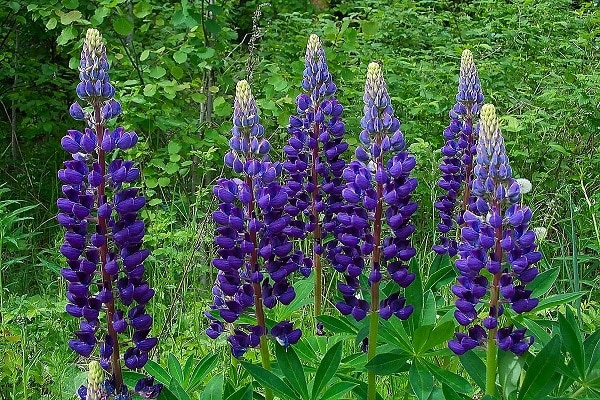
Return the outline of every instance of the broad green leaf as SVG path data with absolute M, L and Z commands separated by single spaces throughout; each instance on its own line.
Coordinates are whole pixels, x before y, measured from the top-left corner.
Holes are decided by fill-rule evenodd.
M 223 387 L 224 379 L 222 374 L 218 374 L 213 377 L 207 384 L 205 388 L 200 396 L 200 400 L 223 400 Z
M 72 26 L 68 26 L 63 29 L 61 33 L 58 37 L 56 43 L 57 41 L 57 45 L 63 45 L 67 43 L 71 40 L 76 37 L 77 33 L 77 30 Z
M 99 26 L 103 23 L 105 18 L 110 14 L 110 10 L 108 8 L 104 7 L 97 7 L 95 10 L 94 14 L 90 19 L 90 23 L 95 26 Z
M 202 50 L 201 50 L 196 53 L 196 56 L 201 59 L 207 59 L 213 57 L 215 54 L 215 50 L 212 48 L 209 47 Z
M 280 397 L 292 399 L 297 399 L 298 395 L 282 380 L 275 374 L 257 365 L 242 361 L 241 364 L 256 381 L 262 386 L 271 390 Z
M 178 51 L 173 54 L 173 59 L 179 64 L 181 64 L 187 61 L 187 53 L 186 53 L 182 51 Z
M 471 350 L 458 357 L 461 363 L 469 375 L 478 386 L 483 390 L 485 390 L 486 384 L 486 368 L 484 363 L 481 358 L 477 355 L 475 351 Z
M 136 17 L 141 19 L 152 13 L 152 6 L 148 3 L 146 1 L 142 0 L 134 5 L 133 9 L 133 13 Z
M 79 6 L 79 0 L 62 0 L 62 4 L 67 8 L 73 10 L 78 8 Z
M 578 374 L 581 378 L 585 376 L 585 364 L 583 343 L 580 331 L 574 320 L 568 319 L 566 317 L 559 313 L 558 318 L 562 343 L 565 348 L 572 358 L 572 361 L 575 365 Z M 572 314 L 568 306 L 565 311 Z M 570 362 L 569 365 L 573 365 Z
M 302 399 L 309 399 L 308 390 L 303 368 L 301 363 L 292 346 L 286 349 L 282 346 L 276 345 L 276 358 L 281 370 L 293 389 L 300 394 Z
M 160 383 L 167 385 L 171 382 L 171 375 L 161 366 L 155 362 L 150 359 L 146 364 L 144 368 L 147 373 L 152 376 Z
M 165 187 L 169 185 L 171 181 L 169 177 L 160 177 L 158 180 L 158 185 L 161 187 Z
M 375 21 L 362 21 L 360 22 L 361 28 L 366 37 L 372 37 L 376 35 L 379 29 L 379 23 Z
M 184 75 L 184 70 L 180 67 L 179 66 L 174 64 L 169 67 L 169 70 L 171 74 L 174 78 L 178 80 L 182 78 Z
M 437 366 L 436 364 L 430 363 L 426 363 L 425 365 L 433 374 L 439 381 L 451 387 L 455 391 L 461 393 L 467 393 L 472 390 L 472 386 L 466 379 L 455 373 Z
M 157 90 L 157 86 L 154 84 L 146 84 L 144 87 L 143 92 L 144 96 L 149 97 L 151 97 L 155 95 Z
M 168 144 L 167 149 L 170 155 L 171 154 L 175 154 L 179 153 L 182 147 L 181 144 L 175 141 L 170 141 Z
M 172 175 L 178 172 L 179 170 L 179 165 L 175 163 L 171 162 L 168 162 L 165 168 L 165 172 L 170 175 Z
M 410 369 L 409 374 L 409 382 L 414 393 L 419 400 L 427 400 L 433 390 L 433 386 L 434 382 L 433 377 L 429 370 L 425 367 L 417 360 L 415 360 Z
M 474 397 L 458 393 L 455 391 L 449 386 L 445 384 L 442 384 L 442 393 L 444 400 L 470 400 Z M 436 393 L 434 392 L 430 398 L 430 400 L 436 399 L 439 397 L 435 397 Z
M 538 298 L 548 292 L 556 280 L 559 274 L 559 268 L 555 268 L 547 270 L 541 273 L 528 285 L 528 289 L 534 290 L 533 291 L 530 297 L 534 298 Z
M 315 400 L 323 388 L 327 385 L 338 369 L 342 355 L 342 342 L 338 342 L 331 347 L 324 356 L 320 363 L 315 375 L 312 388 L 311 399 Z
M 46 28 L 49 30 L 53 30 L 57 25 L 57 19 L 53 17 L 51 18 L 50 18 L 46 24 Z
M 425 325 L 423 326 L 419 326 L 415 331 L 413 335 L 413 346 L 416 354 L 421 354 L 424 349 L 426 343 L 434 327 L 433 325 Z
M 586 292 L 580 291 L 582 292 L 576 292 L 570 293 L 560 294 L 549 296 L 541 300 L 538 305 L 534 310 L 534 312 L 538 312 L 549 308 L 553 308 L 563 304 L 567 304 L 583 296 Z
M 180 382 L 173 378 L 172 378 L 168 385 L 168 388 L 174 393 L 178 400 L 191 400 L 189 395 L 183 388 L 180 383 Z
M 558 384 L 558 380 L 552 379 L 555 373 L 556 368 L 561 360 L 561 341 L 560 336 L 554 336 L 550 342 L 542 349 L 528 365 L 525 377 L 518 396 L 518 400 L 537 400 L 542 398 L 547 394 Z
M 148 59 L 150 52 L 147 48 L 146 50 L 142 51 L 142 53 L 140 55 L 140 61 L 146 61 L 144 60 Z
M 338 382 L 327 389 L 319 399 L 320 400 L 337 400 L 341 398 L 351 392 L 353 388 L 357 386 L 357 383 L 348 382 L 342 381 L 343 382 Z
M 198 103 L 203 103 L 207 100 L 207 96 L 205 94 L 201 93 L 193 93 L 191 96 L 192 100 L 193 100 Z
M 74 10 L 70 11 L 67 13 L 62 12 L 58 10 L 57 9 L 56 13 L 60 18 L 60 20 L 61 24 L 65 25 L 69 25 L 76 21 L 78 21 L 82 18 L 82 14 L 80 11 Z
M 335 316 L 322 315 L 317 317 L 318 321 L 322 322 L 326 330 L 333 332 L 340 333 L 347 333 L 356 334 L 358 331 L 358 329 L 344 318 Z
M 152 68 L 148 74 L 149 76 L 153 78 L 158 79 L 162 77 L 166 74 L 166 69 L 160 66 L 156 66 Z
M 181 384 L 183 383 L 184 379 L 182 368 L 180 363 L 176 357 L 171 353 L 168 356 L 167 363 L 168 369 L 171 376 Z
M 118 17 L 113 21 L 113 27 L 115 31 L 119 34 L 123 36 L 125 36 L 129 34 L 133 31 L 134 25 L 126 16 L 122 15 Z
M 368 370 L 378 375 L 383 376 L 405 371 L 409 369 L 410 365 L 407 361 L 412 357 L 408 353 L 400 352 L 396 352 L 392 353 L 383 353 L 375 355 L 365 366 Z
M 159 204 L 162 204 L 163 200 L 159 198 L 155 198 L 151 200 L 150 200 L 148 204 L 150 207 L 155 206 Z

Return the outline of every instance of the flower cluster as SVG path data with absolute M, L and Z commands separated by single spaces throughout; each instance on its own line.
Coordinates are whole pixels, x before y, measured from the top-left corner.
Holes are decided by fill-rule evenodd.
M 416 179 L 409 176 L 415 165 L 415 160 L 405 149 L 405 142 L 398 119 L 394 116 L 390 98 L 379 63 L 371 63 L 368 67 L 364 98 L 364 116 L 361 122 L 363 130 L 360 134 L 361 145 L 356 150 L 356 160 L 351 162 L 342 174 L 347 183 L 341 194 L 345 201 L 337 217 L 338 223 L 334 231 L 341 245 L 332 250 L 335 270 L 345 273 L 345 281 L 339 283 L 338 287 L 344 299 L 335 305 L 343 315 L 351 314 L 357 320 L 364 318 L 369 309 L 377 311 L 382 318 L 387 319 L 393 315 L 406 320 L 414 310 L 398 290 L 379 303 L 378 285 L 382 278 L 382 268 L 386 269 L 391 279 L 402 288 L 407 287 L 415 278 L 414 274 L 408 271 L 408 261 L 417 253 L 409 239 L 415 228 L 410 219 L 417 208 L 416 203 L 411 201 L 411 194 L 417 185 Z M 371 305 L 361 297 L 359 277 L 365 268 L 365 260 L 371 258 L 371 265 L 368 281 L 372 288 Z
M 63 182 L 62 191 L 63 197 L 57 200 L 59 223 L 66 228 L 65 241 L 60 250 L 67 260 L 68 267 L 61 270 L 63 277 L 69 282 L 67 296 L 69 303 L 65 309 L 69 314 L 80 319 L 80 325 L 69 345 L 79 355 L 88 358 L 97 347 L 99 352 L 100 366 L 113 375 L 106 381 L 116 395 L 129 396 L 128 391 L 122 381 L 119 351 L 119 334 L 128 334 L 132 343 L 123 354 L 123 362 L 130 369 L 141 369 L 148 360 L 148 353 L 157 343 L 157 338 L 149 337 L 153 318 L 146 312 L 146 305 L 155 293 L 144 278 L 144 262 L 150 251 L 141 247 L 145 229 L 144 222 L 138 219 L 138 214 L 146 199 L 138 194 L 138 189 L 130 186 L 140 175 L 133 162 L 115 158 L 107 163 L 108 153 L 133 147 L 137 142 L 137 135 L 120 127 L 111 131 L 105 127 L 106 121 L 120 114 L 121 106 L 113 99 L 114 89 L 109 81 L 106 51 L 98 30 L 88 29 L 81 56 L 80 73 L 81 82 L 77 87 L 78 96 L 92 107 L 88 113 L 76 101 L 70 108 L 71 116 L 86 121 L 88 126 L 83 131 L 71 130 L 61 140 L 62 147 L 72 155 L 72 159 L 64 162 L 64 168 L 58 171 L 58 178 Z M 105 314 L 106 322 L 101 322 L 101 313 Z
M 214 303 L 211 308 L 218 311 L 218 315 L 206 312 L 211 323 L 206 332 L 209 337 L 216 338 L 225 330 L 224 322 L 233 323 L 245 312 L 254 307 L 258 325 L 238 326 L 228 338 L 234 357 L 241 357 L 248 348 L 259 346 L 262 336 L 269 332 L 265 323 L 263 306 L 271 309 L 278 303 L 288 305 L 296 296 L 287 276 L 305 266 L 305 261 L 301 252 L 295 250 L 290 238 L 300 238 L 304 236 L 304 226 L 294 223 L 288 211 L 288 194 L 277 181 L 282 171 L 281 164 L 269 161 L 267 154 L 271 145 L 264 137 L 264 128 L 259 122 L 258 112 L 249 85 L 246 81 L 239 81 L 236 88 L 232 135 L 229 152 L 225 156 L 225 163 L 243 178 L 219 179 L 213 190 L 220 203 L 217 211 L 213 212 L 213 219 L 217 225 L 215 241 L 218 247 L 218 255 L 213 261 L 214 267 L 218 269 L 217 281 L 213 289 Z M 284 321 L 271 328 L 271 336 L 289 335 L 286 343 L 296 343 L 300 336 L 300 330 L 293 334 L 287 328 L 288 322 Z
M 503 315 L 508 305 L 516 314 L 531 311 L 538 303 L 538 299 L 531 297 L 532 291 L 525 287 L 537 276 L 538 270 L 534 265 L 542 256 L 536 250 L 535 233 L 528 228 L 532 215 L 531 209 L 520 204 L 521 195 L 519 185 L 512 177 L 512 172 L 498 125 L 498 119 L 493 105 L 484 105 L 481 110 L 481 118 L 477 128 L 479 135 L 472 193 L 475 198 L 470 210 L 464 212 L 464 225 L 461 230 L 462 241 L 459 247 L 460 258 L 455 262 L 460 275 L 451 290 L 457 295 L 455 317 L 461 326 L 470 326 L 468 334 L 456 333 L 456 339 L 449 342 L 449 347 L 457 354 L 462 354 L 480 344 L 487 338 L 495 340 L 501 349 L 511 351 L 518 355 L 524 353 L 534 341 L 533 337 L 525 336 L 525 328 L 515 329 L 511 326 L 499 328 L 499 317 Z M 489 308 L 480 325 L 477 306 L 489 293 Z M 490 331 L 488 335 L 483 327 Z
M 287 159 L 282 165 L 291 178 L 286 186 L 290 202 L 286 210 L 294 218 L 304 224 L 304 232 L 313 232 L 313 261 L 316 272 L 315 283 L 315 309 L 319 315 L 321 302 L 320 283 L 321 278 L 320 255 L 324 252 L 323 240 L 336 223 L 335 215 L 339 210 L 343 200 L 341 194 L 343 183 L 341 176 L 346 164 L 342 156 L 349 146 L 344 140 L 345 126 L 341 118 L 343 107 L 335 98 L 336 87 L 328 70 L 324 52 L 319 37 L 313 34 L 309 38 L 306 50 L 302 87 L 304 91 L 296 99 L 298 115 L 290 117 L 289 133 L 291 137 L 284 149 Z M 333 238 L 327 242 L 330 249 L 336 247 L 338 242 Z M 301 271 L 306 275 L 310 274 L 310 269 L 306 268 Z
M 462 52 L 458 92 L 455 104 L 449 113 L 451 121 L 444 131 L 445 144 L 441 150 L 443 159 L 439 168 L 442 174 L 438 184 L 446 193 L 439 197 L 435 205 L 439 212 L 441 221 L 437 226 L 442 235 L 440 243 L 434 246 L 433 250 L 439 254 L 448 254 L 453 257 L 457 252 L 457 241 L 453 237 L 455 227 L 463 225 L 462 213 L 468 208 L 472 199 L 470 188 L 472 179 L 473 157 L 476 151 L 475 139 L 473 135 L 474 120 L 478 117 L 480 108 L 484 100 L 479 79 L 471 51 L 466 49 Z M 456 212 L 456 207 L 462 194 L 461 212 Z

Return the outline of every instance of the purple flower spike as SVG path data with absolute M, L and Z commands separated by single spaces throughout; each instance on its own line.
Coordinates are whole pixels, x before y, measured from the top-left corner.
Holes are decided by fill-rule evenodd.
M 369 310 L 376 312 L 385 320 L 393 315 L 404 320 L 412 314 L 413 308 L 398 291 L 376 304 L 370 304 L 362 298 L 358 277 L 364 272 L 368 277 L 372 298 L 379 297 L 379 281 L 390 278 L 398 285 L 398 289 L 408 287 L 416 277 L 408 271 L 408 262 L 417 253 L 410 240 L 415 228 L 410 219 L 418 207 L 411 199 L 411 194 L 418 182 L 409 175 L 417 162 L 404 148 L 405 142 L 400 127 L 400 122 L 394 115 L 381 67 L 378 63 L 371 63 L 368 68 L 364 97 L 364 116 L 361 123 L 363 129 L 359 136 L 362 146 L 357 148 L 355 161 L 351 161 L 342 173 L 342 177 L 347 183 L 341 194 L 345 201 L 339 208 L 337 215 L 337 224 L 334 229 L 337 240 L 335 247 L 328 247 L 334 269 L 345 274 L 345 282 L 337 285 L 345 300 L 335 305 L 343 315 L 351 315 L 357 320 L 364 318 Z M 366 271 L 365 261 L 369 261 L 371 267 Z M 386 236 L 381 232 L 390 232 Z
M 443 159 L 439 168 L 442 174 L 438 186 L 444 191 L 444 195 L 440 196 L 435 204 L 441 220 L 437 227 L 441 234 L 440 242 L 433 247 L 434 251 L 439 254 L 448 254 L 452 257 L 458 253 L 457 243 L 454 238 L 456 229 L 463 224 L 462 215 L 474 200 L 470 193 L 473 171 L 474 156 L 476 151 L 473 125 L 477 119 L 484 99 L 477 71 L 470 50 L 464 50 L 461 59 L 458 93 L 455 98 L 457 102 L 450 112 L 451 121 L 443 133 L 446 142 L 441 151 Z
M 532 213 L 530 209 L 520 203 L 520 192 L 513 178 L 494 106 L 488 104 L 481 107 L 481 118 L 476 130 L 479 135 L 472 187 L 474 198 L 470 210 L 463 213 L 462 241 L 458 248 L 460 258 L 455 261 L 460 275 L 452 289 L 453 293 L 457 296 L 455 318 L 463 326 L 475 326 L 488 329 L 487 340 L 495 340 L 502 350 L 511 351 L 517 355 L 523 354 L 533 342 L 533 337 L 525 337 L 525 328 L 516 329 L 511 325 L 503 326 L 503 304 L 507 304 L 518 314 L 532 311 L 539 303 L 538 298 L 531 298 L 532 291 L 525 287 L 537 276 L 538 270 L 534 265 L 542 256 L 536 251 L 535 234 L 528 228 Z M 457 340 L 450 341 L 448 345 L 456 354 L 462 354 L 470 349 L 463 334 L 457 332 Z M 489 305 L 485 317 L 478 315 L 476 307 L 481 301 Z M 490 283 L 481 272 L 493 275 Z
M 297 296 L 287 277 L 305 265 L 303 254 L 294 248 L 292 238 L 303 237 L 304 228 L 292 220 L 289 211 L 290 203 L 287 192 L 279 183 L 282 166 L 269 160 L 268 153 L 270 146 L 264 135 L 264 130 L 259 121 L 258 110 L 248 82 L 241 81 L 237 84 L 234 108 L 232 135 L 230 142 L 230 150 L 225 157 L 225 164 L 241 177 L 230 179 L 220 178 L 212 190 L 219 203 L 218 209 L 211 215 L 216 225 L 215 240 L 218 249 L 217 255 L 212 261 L 213 266 L 218 269 L 217 278 L 212 291 L 214 301 L 210 309 L 218 311 L 219 319 L 208 313 L 210 325 L 206 332 L 209 337 L 215 339 L 228 329 L 226 324 L 235 324 L 232 335 L 228 337 L 233 357 L 242 357 L 248 349 L 259 346 L 267 331 L 263 308 L 273 308 L 279 304 L 288 305 Z M 251 327 L 238 322 L 239 318 L 252 309 L 259 325 Z
M 149 337 L 152 319 L 144 310 L 154 293 L 142 276 L 145 269 L 143 262 L 150 253 L 142 247 L 144 224 L 139 218 L 139 213 L 145 204 L 145 198 L 137 195 L 138 189 L 131 187 L 123 188 L 123 183 L 132 183 L 140 176 L 132 161 L 115 159 L 108 165 L 107 161 L 114 158 L 110 153 L 117 147 L 121 148 L 119 140 L 127 135 L 130 148 L 136 141 L 119 126 L 111 132 L 104 124 L 121 113 L 121 106 L 113 97 L 115 92 L 108 75 L 109 66 L 102 37 L 96 29 L 88 29 L 84 43 L 79 70 L 81 82 L 77 86 L 77 94 L 86 104 L 85 108 L 75 101 L 68 110 L 75 120 L 85 120 L 87 127 L 82 130 L 70 130 L 61 140 L 62 147 L 73 156 L 58 173 L 64 197 L 57 201 L 59 223 L 66 228 L 65 242 L 59 250 L 67 259 L 68 268 L 63 268 L 61 273 L 68 282 L 66 312 L 80 320 L 80 330 L 74 332 L 77 338 L 69 341 L 69 346 L 82 357 L 89 357 L 97 350 L 100 361 L 98 366 L 111 374 L 111 391 L 103 393 L 102 397 L 117 394 L 114 398 L 131 398 L 131 394 L 121 380 L 122 364 L 131 369 L 142 368 L 148 359 L 148 352 L 157 345 L 157 339 Z M 160 390 L 160 385 L 151 386 L 142 393 L 155 398 Z M 131 338 L 118 338 L 127 332 L 131 326 Z M 90 385 L 83 397 L 91 397 Z M 96 393 L 99 387 L 95 385 L 93 398 L 97 398 Z M 133 343 L 123 350 L 124 343 Z M 102 319 L 100 313 L 107 313 Z

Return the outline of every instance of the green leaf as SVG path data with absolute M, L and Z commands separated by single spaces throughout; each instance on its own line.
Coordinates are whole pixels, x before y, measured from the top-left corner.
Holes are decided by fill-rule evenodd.
M 158 79 L 162 77 L 166 74 L 166 69 L 160 66 L 156 66 L 152 68 L 148 74 L 149 76 L 153 78 Z
M 201 50 L 196 53 L 196 56 L 201 59 L 207 59 L 212 57 L 215 55 L 215 51 L 213 48 L 207 47 L 209 48 L 205 48 L 203 51 Z
M 253 396 L 253 391 L 252 384 L 250 384 L 245 387 L 243 387 L 239 389 L 230 395 L 226 400 L 252 400 Z
M 221 28 L 221 27 L 218 23 L 211 19 L 207 19 L 209 20 L 205 20 L 205 25 L 207 30 L 214 35 L 218 34 L 220 32 Z
M 311 399 L 316 399 L 321 390 L 326 386 L 334 375 L 338 368 L 342 357 L 342 342 L 337 342 L 326 353 L 321 361 L 314 377 Z
M 498 379 L 504 398 L 509 399 L 512 393 L 518 389 L 522 368 L 523 359 L 515 355 L 509 351 L 500 351 L 498 358 Z
M 152 376 L 160 383 L 167 385 L 171 382 L 171 377 L 167 371 L 161 366 L 155 362 L 150 359 L 146 364 L 144 368 L 147 373 Z
M 171 74 L 174 78 L 178 80 L 182 78 L 184 75 L 184 70 L 180 67 L 177 65 L 171 65 L 169 68 L 169 70 Z
M 451 265 L 447 265 L 437 270 L 429 276 L 424 286 L 424 291 L 431 290 L 436 290 L 448 283 L 456 279 L 456 273 L 454 269 Z
M 318 321 L 322 322 L 326 330 L 333 332 L 340 333 L 345 333 L 356 334 L 358 331 L 358 329 L 344 318 L 335 316 L 322 315 L 317 317 Z
M 151 97 L 155 95 L 157 90 L 157 86 L 154 84 L 146 84 L 144 87 L 143 92 L 144 96 L 149 97 Z
M 104 20 L 110 13 L 109 9 L 105 7 L 97 7 L 95 11 L 93 16 L 90 19 L 90 23 L 95 26 L 97 26 L 101 25 L 104 21 Z
M 432 375 L 427 368 L 422 365 L 418 360 L 415 360 L 410 369 L 409 374 L 409 381 L 414 393 L 419 400 L 427 400 L 433 390 L 433 385 L 434 381 Z
M 180 50 L 180 51 L 175 52 L 173 55 L 173 59 L 179 64 L 181 64 L 187 61 L 187 53 L 184 52 Z
M 425 325 L 423 326 L 419 326 L 415 331 L 413 335 L 413 346 L 416 354 L 421 354 L 424 349 L 426 343 L 434 327 L 433 325 Z
M 148 59 L 150 53 L 151 52 L 147 49 L 140 54 L 140 61 L 146 61 L 144 60 Z
M 443 343 L 445 343 L 453 337 L 455 330 L 455 325 L 454 321 L 447 321 L 437 326 L 436 326 L 430 334 L 423 348 L 425 350 L 429 350 Z
M 148 15 L 152 14 L 152 6 L 148 3 L 146 1 L 142 0 L 134 5 L 133 9 L 133 13 L 136 17 L 141 19 Z
M 174 393 L 178 400 L 191 400 L 189 395 L 183 388 L 180 383 L 180 382 L 173 378 L 172 378 L 168 385 L 169 389 Z
M 169 154 L 178 154 L 180 151 L 182 147 L 181 144 L 175 141 L 170 141 L 167 147 Z
M 218 374 L 213 377 L 207 384 L 205 388 L 200 396 L 200 400 L 223 400 L 223 387 L 224 379 L 222 374 Z
M 486 368 L 484 363 L 481 358 L 477 355 L 475 351 L 469 351 L 464 354 L 458 357 L 461 363 L 469 375 L 478 386 L 483 390 L 485 390 L 486 384 Z
M 576 292 L 570 293 L 560 294 L 549 296 L 540 301 L 538 305 L 533 311 L 538 312 L 550 308 L 554 308 L 560 305 L 566 304 L 579 298 L 587 292 L 579 291 L 581 292 Z
M 181 365 L 176 357 L 171 353 L 168 356 L 167 363 L 169 372 L 172 377 L 181 384 L 182 384 L 184 380 L 183 373 Z
M 558 384 L 558 380 L 552 379 L 555 373 L 556 368 L 561 360 L 560 354 L 561 346 L 561 341 L 560 336 L 554 336 L 550 342 L 542 349 L 528 365 L 526 374 L 518 396 L 518 400 L 537 400 L 543 398 L 546 394 L 550 393 L 556 384 Z
M 67 43 L 71 40 L 76 37 L 77 33 L 77 31 L 74 27 L 70 26 L 65 28 L 64 28 L 61 33 L 57 39 L 57 45 L 63 45 Z
M 194 370 L 189 379 L 189 389 L 192 391 L 196 389 L 202 382 L 208 373 L 214 369 L 218 363 L 218 354 L 206 355 L 195 367 Z
M 466 379 L 455 373 L 451 371 L 441 368 L 436 365 L 432 363 L 426 363 L 425 365 L 428 370 L 441 382 L 449 386 L 455 391 L 459 393 L 467 393 L 472 390 L 472 386 Z
M 364 366 L 370 371 L 378 375 L 384 376 L 385 375 L 389 375 L 400 372 L 407 371 L 410 366 L 407 362 L 412 357 L 408 353 L 397 351 L 395 352 L 382 353 L 375 356 Z
M 534 290 L 533 291 L 530 297 L 534 298 L 538 298 L 543 295 L 547 293 L 552 286 L 556 280 L 559 274 L 559 268 L 554 268 L 548 270 L 541 273 L 528 285 L 528 289 Z
M 600 330 L 598 330 L 592 334 L 593 335 L 588 336 L 584 342 L 585 354 L 586 361 L 587 365 L 587 372 L 588 374 L 595 370 L 596 365 L 600 360 Z
M 293 389 L 300 394 L 302 399 L 308 399 L 308 390 L 303 368 L 301 363 L 297 355 L 292 347 L 285 348 L 282 346 L 276 345 L 276 357 L 280 370 L 281 370 Z
M 421 277 L 421 272 L 415 258 L 413 258 L 410 263 L 409 271 L 415 274 L 415 279 L 409 287 L 405 289 L 405 296 L 409 303 L 413 305 L 414 308 L 413 315 L 402 323 L 407 327 L 408 334 L 413 334 L 417 328 L 421 325 L 424 300 L 424 296 Z
M 170 183 L 171 182 L 169 177 L 160 177 L 158 180 L 158 185 L 161 187 L 165 187 L 169 185 Z
M 46 24 L 46 28 L 49 30 L 53 30 L 57 25 L 57 19 L 53 17 L 51 18 L 50 18 Z
M 123 15 L 118 17 L 114 20 L 113 25 L 114 30 L 119 34 L 123 36 L 125 36 L 129 34 L 133 31 L 134 26 L 133 23 L 125 16 Z
M 374 21 L 361 21 L 360 23 L 362 31 L 365 35 L 367 37 L 372 37 L 376 35 L 379 29 L 379 23 Z
M 343 382 L 338 382 L 327 389 L 323 395 L 318 399 L 323 400 L 337 400 L 341 398 L 348 393 L 359 384 L 351 382 L 341 381 Z
M 297 399 L 298 395 L 282 380 L 276 375 L 260 366 L 242 361 L 241 363 L 244 368 L 260 385 L 271 390 L 280 397 L 292 399 Z
M 207 100 L 207 96 L 205 94 L 201 93 L 193 93 L 191 96 L 192 100 L 198 103 L 203 103 Z
M 565 348 L 572 358 L 572 360 L 580 377 L 585 377 L 585 372 L 584 363 L 585 365 L 584 355 L 583 342 L 579 328 L 573 321 L 566 318 L 566 317 L 559 313 L 558 316 L 559 325 L 562 342 Z M 565 311 L 572 314 L 568 306 Z
M 71 11 L 67 13 L 64 13 L 57 10 L 56 13 L 60 18 L 60 20 L 61 24 L 65 25 L 69 25 L 73 23 L 74 22 L 78 21 L 82 18 L 82 14 L 80 11 L 74 10 Z

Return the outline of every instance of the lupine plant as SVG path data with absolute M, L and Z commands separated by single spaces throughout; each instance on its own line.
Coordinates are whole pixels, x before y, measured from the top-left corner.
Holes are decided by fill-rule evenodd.
M 304 238 L 304 226 L 298 221 L 293 221 L 289 211 L 287 190 L 277 181 L 282 171 L 281 164 L 269 160 L 270 143 L 264 136 L 264 128 L 260 123 L 255 101 L 247 81 L 239 81 L 236 88 L 232 135 L 229 152 L 225 156 L 224 163 L 242 178 L 220 178 L 212 191 L 220 202 L 218 210 L 213 213 L 213 219 L 217 225 L 215 241 L 219 249 L 213 264 L 218 270 L 217 281 L 213 288 L 214 302 L 211 308 L 218 311 L 218 316 L 206 313 L 211 322 L 206 332 L 212 338 L 216 338 L 229 327 L 242 315 L 252 310 L 257 324 L 239 324 L 230 330 L 228 339 L 234 357 L 241 357 L 249 348 L 260 347 L 263 368 L 270 369 L 270 363 L 267 334 L 271 335 L 277 342 L 286 347 L 300 340 L 301 332 L 288 321 L 282 321 L 270 327 L 266 324 L 264 307 L 271 309 L 279 303 L 288 306 L 295 297 L 295 291 L 288 278 L 292 273 L 309 266 L 309 260 L 305 260 L 302 252 L 295 250 L 291 238 Z M 272 394 L 267 389 L 266 398 L 272 398 Z
M 77 96 L 89 107 L 82 107 L 77 101 L 70 106 L 70 113 L 73 118 L 87 124 L 83 131 L 71 130 L 61 140 L 62 146 L 73 158 L 64 162 L 64 168 L 58 171 L 58 177 L 63 182 L 62 191 L 63 197 L 57 200 L 59 223 L 66 228 L 65 241 L 59 250 L 67 259 L 68 267 L 61 270 L 62 275 L 68 282 L 66 312 L 80 320 L 79 328 L 75 333 L 76 338 L 69 341 L 69 346 L 80 356 L 88 358 L 97 349 L 100 362 L 90 364 L 89 387 L 82 386 L 78 392 L 81 399 L 92 400 L 111 398 L 118 400 L 131 399 L 132 393 L 123 382 L 122 364 L 130 370 L 143 368 L 158 340 L 149 336 L 153 319 L 146 311 L 146 306 L 155 293 L 144 278 L 144 261 L 150 252 L 142 247 L 145 227 L 138 215 L 146 200 L 132 184 L 141 174 L 132 161 L 126 161 L 119 157 L 121 152 L 134 146 L 138 139 L 136 132 L 127 132 L 121 127 L 110 129 L 106 124 L 121 113 L 121 106 L 114 98 L 115 90 L 109 79 L 106 51 L 100 32 L 89 28 L 85 38 L 79 67 L 80 81 L 76 89 Z M 152 378 L 142 378 L 134 390 L 147 399 L 157 397 L 163 385 L 154 385 Z
M 471 51 L 467 49 L 462 51 L 458 91 L 455 104 L 449 113 L 451 122 L 444 130 L 443 134 L 446 141 L 441 150 L 443 157 L 439 170 L 443 173 L 437 185 L 444 190 L 445 194 L 439 197 L 435 205 L 438 210 L 441 221 L 437 226 L 441 234 L 440 243 L 434 246 L 433 250 L 439 254 L 447 254 L 451 257 L 457 255 L 457 227 L 464 225 L 463 214 L 472 200 L 471 189 L 474 156 L 476 152 L 476 141 L 473 134 L 473 128 L 484 100 L 478 75 Z
M 367 346 L 369 360 L 375 356 L 379 318 L 388 319 L 393 315 L 403 320 L 411 315 L 413 308 L 402 295 L 401 288 L 405 288 L 413 282 L 415 275 L 408 271 L 408 262 L 417 252 L 411 244 L 410 238 L 415 229 L 410 219 L 418 205 L 411 201 L 411 194 L 417 185 L 416 179 L 409 176 L 416 163 L 414 158 L 405 149 L 405 142 L 399 120 L 395 117 L 380 64 L 373 62 L 368 67 L 364 96 L 364 115 L 361 121 L 362 130 L 359 136 L 362 145 L 356 148 L 355 158 L 342 173 L 347 184 L 341 193 L 345 201 L 337 217 L 339 223 L 334 231 L 340 244 L 335 249 L 334 268 L 344 274 L 345 280 L 337 285 L 344 298 L 335 305 L 342 314 L 351 315 L 357 320 L 362 320 L 370 311 L 369 332 Z M 380 301 L 380 283 L 385 275 L 399 287 L 391 294 Z M 370 303 L 361 296 L 361 275 L 368 270 L 368 284 L 370 288 Z M 368 372 L 368 399 L 376 399 L 375 373 Z
M 460 332 L 447 344 L 453 352 L 460 355 L 478 346 L 487 346 L 486 370 L 486 394 L 495 395 L 496 387 L 498 348 L 520 355 L 526 352 L 534 341 L 533 337 L 526 334 L 526 328 L 515 328 L 505 316 L 509 307 L 517 314 L 533 310 L 538 304 L 538 298 L 531 298 L 532 291 L 526 287 L 539 273 L 534 264 L 541 259 L 541 254 L 536 250 L 535 233 L 528 228 L 533 212 L 520 203 L 521 195 L 519 185 L 513 177 L 494 106 L 487 104 L 482 107 L 480 121 L 476 129 L 478 136 L 476 162 L 471 190 L 475 200 L 463 215 L 464 225 L 461 229 L 461 242 L 458 248 L 459 259 L 455 262 L 460 275 L 451 291 L 457 296 L 454 316 L 460 325 L 468 329 L 466 333 Z M 483 311 L 477 310 L 480 303 L 486 304 Z
M 287 158 L 283 166 L 291 178 L 286 186 L 290 200 L 288 213 L 304 222 L 305 232 L 312 232 L 312 263 L 315 273 L 314 298 L 315 316 L 322 314 L 323 292 L 323 279 L 321 257 L 324 251 L 323 241 L 336 224 L 335 215 L 340 209 L 343 200 L 341 193 L 343 187 L 342 174 L 346 164 L 342 156 L 349 146 L 344 140 L 345 126 L 341 118 L 343 107 L 335 98 L 336 87 L 328 70 L 324 52 L 319 37 L 313 34 L 309 38 L 306 50 L 302 87 L 304 91 L 296 100 L 298 115 L 290 117 L 289 131 L 292 136 L 284 148 Z M 327 249 L 335 249 L 340 242 L 331 234 L 327 243 Z M 333 250 L 326 254 L 332 254 Z

